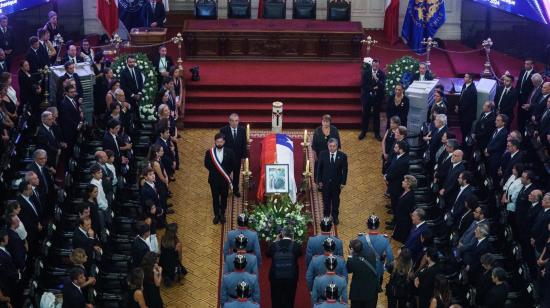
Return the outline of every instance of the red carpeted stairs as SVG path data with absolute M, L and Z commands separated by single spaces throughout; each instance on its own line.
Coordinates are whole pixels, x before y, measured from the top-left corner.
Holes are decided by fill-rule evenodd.
M 246 62 L 224 61 L 202 61 L 185 63 L 186 69 L 199 64 L 201 80 L 197 82 L 187 81 L 187 87 L 185 121 L 185 127 L 208 127 L 217 126 L 227 123 L 228 115 L 233 112 L 239 113 L 242 122 L 254 123 L 254 127 L 269 127 L 271 123 L 271 106 L 274 101 L 282 101 L 284 105 L 284 127 L 314 127 L 319 125 L 321 116 L 327 113 L 332 115 L 334 123 L 340 127 L 355 128 L 359 126 L 361 109 L 359 98 L 360 94 L 360 63 L 285 62 L 266 62 L 254 61 Z

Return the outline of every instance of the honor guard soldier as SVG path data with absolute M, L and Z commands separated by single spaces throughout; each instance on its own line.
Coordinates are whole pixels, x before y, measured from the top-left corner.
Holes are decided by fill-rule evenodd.
M 257 276 L 249 273 L 245 271 L 246 266 L 247 262 L 246 256 L 242 255 L 237 255 L 234 260 L 235 271 L 225 274 L 222 279 L 220 301 L 222 307 L 230 298 L 237 299 L 237 286 L 243 281 L 247 283 L 250 289 L 251 296 L 254 301 L 259 302 L 260 298 L 260 291 Z
M 236 289 L 237 296 L 235 300 L 225 303 L 224 308 L 259 308 L 260 306 L 259 304 L 249 299 L 250 295 L 250 289 L 249 284 L 243 281 L 239 283 Z
M 374 214 L 369 216 L 367 223 L 368 233 L 362 233 L 358 234 L 358 239 L 362 242 L 364 253 L 374 253 L 376 260 L 376 267 L 379 280 L 381 285 L 384 271 L 384 267 L 390 265 L 393 261 L 393 255 L 391 246 L 387 235 L 378 233 L 378 229 L 380 225 L 380 219 Z
M 237 216 L 237 223 L 238 225 L 237 229 L 229 231 L 227 235 L 227 239 L 224 245 L 224 257 L 226 257 L 233 252 L 231 248 L 231 241 L 241 234 L 245 235 L 247 239 L 246 251 L 249 253 L 255 254 L 257 263 L 259 268 L 261 265 L 261 252 L 257 233 L 254 231 L 249 229 L 248 226 L 249 219 L 247 215 L 242 213 Z
M 335 269 L 335 273 L 343 277 L 347 280 L 347 270 L 345 265 L 345 261 L 342 256 L 333 255 L 336 248 L 336 242 L 331 238 L 327 238 L 323 243 L 324 254 L 320 255 L 314 256 L 307 270 L 306 275 L 306 279 L 309 290 L 312 290 L 314 279 L 318 276 L 326 273 L 326 269 L 325 262 L 327 257 L 333 256 L 337 259 L 338 263 Z
M 317 303 L 321 301 L 326 299 L 325 294 L 326 287 L 334 283 L 339 292 L 340 296 L 337 300 L 342 302 L 347 303 L 347 285 L 346 280 L 343 276 L 337 275 L 335 271 L 338 266 L 339 261 L 336 256 L 330 256 L 326 257 L 325 261 L 326 273 L 315 278 L 312 290 L 312 303 Z
M 246 252 L 246 248 L 248 241 L 247 237 L 243 234 L 239 234 L 234 240 L 234 253 L 226 256 L 224 264 L 224 273 L 228 273 L 235 270 L 234 263 L 235 258 L 239 255 L 245 255 L 247 262 L 246 266 L 244 270 L 249 273 L 256 275 L 258 275 L 258 269 L 256 256 L 252 254 Z
M 341 240 L 335 236 L 331 235 L 332 223 L 332 219 L 329 217 L 324 217 L 320 223 L 321 233 L 308 239 L 306 251 L 306 266 L 308 268 L 313 256 L 323 254 L 323 244 L 326 238 L 332 238 L 336 245 L 336 249 L 333 254 L 340 256 L 343 256 L 343 244 Z
M 339 294 L 338 287 L 334 284 L 329 284 L 325 289 L 325 293 L 326 301 L 314 305 L 314 308 L 346 308 L 347 306 L 348 305 L 342 303 L 338 300 L 339 296 Z

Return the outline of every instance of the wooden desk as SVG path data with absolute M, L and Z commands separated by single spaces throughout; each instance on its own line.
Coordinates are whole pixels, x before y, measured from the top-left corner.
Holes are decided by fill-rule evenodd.
M 132 45 L 144 45 L 157 44 L 166 41 L 167 29 L 165 28 L 132 28 L 130 32 L 130 41 Z
M 307 20 L 245 20 L 225 19 L 223 20 L 189 20 L 185 22 L 184 31 L 186 59 L 294 59 L 299 60 L 360 61 L 361 41 L 364 35 L 361 23 L 357 22 L 342 22 Z

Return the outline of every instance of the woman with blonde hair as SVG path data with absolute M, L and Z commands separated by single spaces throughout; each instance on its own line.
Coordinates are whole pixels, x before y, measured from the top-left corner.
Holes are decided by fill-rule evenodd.
M 386 292 L 388 307 L 391 308 L 405 308 L 410 306 L 411 302 L 411 296 L 413 289 L 413 285 L 412 281 L 414 276 L 412 255 L 409 249 L 402 247 L 399 254 L 394 261 L 391 271 L 391 275 L 388 283 L 386 286 Z
M 404 243 L 408 237 L 412 224 L 410 215 L 415 207 L 415 199 L 413 190 L 417 187 L 417 181 L 415 177 L 411 175 L 405 175 L 403 179 L 402 184 L 403 192 L 399 198 L 395 209 L 394 218 L 395 226 L 392 238 L 402 243 Z

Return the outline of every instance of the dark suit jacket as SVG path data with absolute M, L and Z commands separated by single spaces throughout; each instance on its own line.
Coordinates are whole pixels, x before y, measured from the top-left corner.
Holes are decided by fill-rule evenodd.
M 236 163 L 240 163 L 240 160 L 245 156 L 246 152 L 246 129 L 242 126 L 239 125 L 237 128 L 237 135 L 236 140 L 233 136 L 231 127 L 228 125 L 220 128 L 220 133 L 223 133 L 225 136 L 225 147 L 231 149 L 234 154 Z
M 115 156 L 115 164 L 117 168 L 117 170 L 120 166 L 122 154 L 121 150 L 120 152 L 120 147 L 123 146 L 122 139 L 117 134 L 116 139 L 116 143 L 115 144 L 115 139 L 108 130 L 106 130 L 103 138 L 103 142 L 102 144 L 103 150 L 112 150 Z M 117 146 L 117 142 L 118 144 L 118 148 Z
M 523 104 L 526 103 L 529 96 L 533 90 L 534 86 L 531 80 L 532 75 L 536 72 L 533 68 L 527 76 L 524 75 L 528 72 L 524 69 L 522 69 L 518 77 L 516 85 L 516 89 L 518 93 L 520 102 Z M 524 79 L 525 76 L 525 80 Z
M 532 204 L 528 199 L 529 194 L 535 189 L 535 185 L 531 184 L 529 187 L 523 188 L 520 191 L 516 199 L 516 222 L 518 229 L 520 239 L 526 240 L 528 241 L 530 234 L 531 229 L 534 223 L 534 219 L 531 225 L 526 224 L 526 221 L 529 209 L 530 209 Z
M 432 162 L 434 162 L 437 151 L 441 146 L 442 144 L 441 139 L 442 141 L 442 137 L 447 131 L 448 127 L 446 126 L 442 127 L 439 131 L 434 125 L 434 128 L 431 133 L 431 138 L 429 144 L 430 158 Z
M 372 89 L 372 96 L 374 100 L 374 103 L 378 103 L 378 104 L 382 103 L 384 98 L 385 92 L 385 88 L 386 74 L 380 69 L 379 69 L 376 74 L 376 75 L 378 79 L 374 79 L 374 75 L 372 82 L 373 82 Z M 374 88 L 377 87 L 377 89 Z
M 550 132 L 550 111 L 548 112 L 547 113 L 548 108 L 544 108 L 541 113 L 540 117 L 538 121 L 539 121 L 537 129 L 542 143 L 545 144 L 546 142 L 546 137 Z
M 46 166 L 42 168 L 42 174 L 39 166 L 35 162 L 31 162 L 26 168 L 28 171 L 32 171 L 37 174 L 38 178 L 39 178 L 40 182 L 37 188 L 38 192 L 40 195 L 40 201 L 47 200 L 50 193 L 54 191 L 54 181 L 49 171 Z M 41 205 L 46 205 L 43 201 Z
M 464 162 L 462 161 L 453 168 L 453 165 L 450 166 L 447 172 L 442 188 L 445 189 L 445 195 L 446 200 L 452 200 L 454 204 L 454 199 L 458 191 L 459 187 L 457 179 L 461 172 L 465 170 Z M 446 206 L 450 206 L 453 204 L 449 204 Z
M 4 49 L 5 50 L 11 50 L 13 51 L 15 48 L 15 35 L 12 28 L 12 27 L 7 26 L 7 31 L 4 33 L 4 32 L 0 30 L 0 48 Z M 13 52 L 12 51 L 12 56 L 13 56 Z
M 66 73 L 61 77 L 60 77 L 58 82 L 57 97 L 59 101 L 63 96 L 64 91 L 63 86 L 63 82 L 66 80 L 70 79 L 74 79 L 76 84 L 76 88 L 79 95 L 75 98 L 77 99 L 83 97 L 83 89 L 79 75 L 75 73 L 71 75 L 67 73 Z
M 404 245 L 406 247 L 411 251 L 411 256 L 412 254 L 413 261 L 417 261 L 421 255 L 422 249 L 422 245 L 420 237 L 423 232 L 428 229 L 428 227 L 426 223 L 424 223 L 418 227 L 414 226 L 409 235 Z
M 318 158 L 317 175 L 317 181 L 323 183 L 324 187 L 331 188 L 338 188 L 342 185 L 346 185 L 347 180 L 348 166 L 347 155 L 343 152 L 337 151 L 335 155 L 335 163 L 330 164 L 330 155 L 328 150 L 326 150 L 321 152 Z
M 508 130 L 504 127 L 497 133 L 493 132 L 490 138 L 486 149 L 489 155 L 489 160 L 495 161 L 493 166 L 500 166 L 499 161 L 506 148 Z
M 29 104 L 35 109 L 38 107 L 36 103 L 38 99 L 37 100 L 38 95 L 36 93 L 36 85 L 37 85 L 36 81 L 37 79 L 32 76 L 28 76 L 20 70 L 18 72 L 19 92 L 20 98 L 22 103 Z
M 31 73 L 35 73 L 40 69 L 44 68 L 44 66 L 48 65 L 49 67 L 49 60 L 48 58 L 44 58 L 42 54 L 38 49 L 36 52 L 31 49 L 33 48 L 29 48 L 26 55 L 26 59 L 29 63 L 30 67 L 30 71 Z
M 395 156 L 389 166 L 386 173 L 385 178 L 388 183 L 388 189 L 390 194 L 400 195 L 402 191 L 401 182 L 403 181 L 403 177 L 409 172 L 409 158 L 408 154 L 404 154 L 399 158 Z
M 378 295 L 378 280 L 376 272 L 370 269 L 365 263 L 366 261 L 371 265 L 373 269 L 376 269 L 376 257 L 372 252 L 365 256 L 360 256 L 354 255 L 347 258 L 346 266 L 348 273 L 352 274 L 352 279 L 350 285 L 349 298 L 353 301 L 364 301 L 376 299 Z
M 7 72 L 9 72 L 10 66 L 7 60 L 3 60 L 5 61 L 0 61 L 0 73 Z
M 473 273 L 481 274 L 481 266 L 480 259 L 483 254 L 492 252 L 491 244 L 488 238 L 486 238 L 475 246 L 473 250 L 469 250 L 464 253 L 463 260 L 464 264 L 470 266 L 470 272 Z
M 59 111 L 59 123 L 62 133 L 62 139 L 70 145 L 74 145 L 78 134 L 78 125 L 82 119 L 80 113 L 80 109 L 74 107 L 73 103 L 66 97 L 60 102 L 58 107 Z M 78 103 L 75 99 L 76 106 L 78 107 Z
M 23 223 L 28 233 L 29 242 L 33 242 L 38 236 L 38 225 L 40 221 L 41 214 L 39 209 L 35 204 L 35 208 L 39 215 L 34 211 L 30 204 L 20 195 L 16 198 L 21 207 L 21 211 L 19 215 L 18 215 L 20 219 Z
M 506 152 L 503 154 L 501 166 L 502 172 L 502 178 L 506 180 L 511 176 L 512 172 L 513 166 L 518 163 L 522 163 L 524 160 L 525 154 L 523 151 L 519 151 L 512 157 L 510 152 Z
M 465 211 L 465 207 L 464 205 L 467 198 L 474 193 L 474 189 L 473 185 L 468 185 L 463 191 L 460 195 L 455 198 L 454 202 L 450 211 L 453 221 L 453 225 L 457 225 L 460 219 Z M 457 195 L 460 191 L 460 186 L 457 191 Z
M 275 242 L 268 248 L 267 255 L 269 258 L 273 258 L 276 252 L 282 249 L 287 249 L 289 248 L 292 241 L 288 239 L 284 239 Z M 302 255 L 302 251 L 300 243 L 294 242 L 292 251 L 294 255 L 295 259 L 296 269 L 295 271 L 296 275 L 296 280 L 298 277 L 298 263 L 297 259 Z M 274 267 L 271 267 L 270 270 L 269 274 L 270 280 L 274 278 L 271 277 L 273 277 Z
M 133 267 L 139 267 L 141 264 L 141 262 L 146 253 L 150 251 L 149 247 L 140 237 L 136 237 L 133 242 L 132 247 L 132 259 Z
M 11 255 L 14 263 L 17 268 L 21 271 L 25 268 L 26 264 L 25 265 L 26 259 L 26 252 L 25 243 L 16 232 L 11 229 L 8 229 L 8 233 L 9 239 L 7 249 Z
M 164 154 L 161 159 L 165 168 L 167 169 L 169 175 L 173 173 L 173 169 L 172 166 L 174 161 L 175 163 L 175 158 L 174 154 L 170 148 L 171 142 L 169 139 L 166 141 L 162 140 L 159 136 L 159 138 L 157 138 L 156 143 L 157 144 L 163 147 L 164 151 Z
M 425 76 L 424 74 L 424 79 L 427 81 L 433 80 L 433 77 L 430 71 L 426 71 Z M 415 73 L 413 76 L 413 81 L 419 81 L 420 79 L 420 73 Z
M 19 273 L 15 264 L 12 257 L 2 250 L 0 250 L 0 281 L 6 284 L 3 286 L 6 288 L 7 294 L 4 294 L 11 297 L 16 296 L 15 291 L 17 283 L 19 280 Z
M 157 55 L 152 61 L 153 64 L 155 69 L 159 75 L 159 78 L 161 82 L 162 82 L 162 77 L 160 74 L 159 68 L 160 62 L 160 56 Z M 166 61 L 166 70 L 169 72 L 171 68 L 172 67 L 174 66 L 174 62 L 173 61 L 170 57 L 167 56 L 165 57 Z M 163 84 L 159 82 L 159 86 L 161 86 Z
M 476 123 L 474 128 L 474 132 L 476 136 L 477 145 L 479 149 L 483 151 L 487 146 L 495 128 L 495 120 L 496 116 L 495 112 L 491 112 L 486 116 L 482 113 Z
M 433 296 L 434 291 L 435 277 L 441 272 L 441 268 L 437 263 L 432 266 L 421 269 L 418 273 L 419 285 L 417 290 L 419 299 L 420 307 L 428 307 L 430 301 Z
M 73 235 L 73 239 L 72 243 L 73 245 L 73 249 L 80 248 L 84 250 L 89 259 L 91 259 L 94 254 L 94 246 L 98 244 L 97 240 L 93 238 L 88 237 L 88 235 L 83 233 L 80 229 L 80 228 L 77 227 L 74 232 Z
M 513 117 L 514 109 L 517 103 L 518 99 L 518 92 L 512 87 L 508 88 L 507 94 L 502 97 L 504 89 L 504 87 L 500 86 L 497 89 L 495 96 L 495 105 L 496 109 L 499 113 L 506 114 L 510 119 Z
M 63 301 L 62 308 L 84 308 L 86 305 L 84 294 L 69 280 L 66 280 L 62 291 L 63 297 Z
M 146 207 L 145 203 L 147 200 L 151 200 L 155 206 L 159 209 L 161 204 L 160 201 L 160 197 L 155 185 L 155 189 L 148 184 L 144 183 L 141 188 L 140 191 L 140 198 L 145 212 L 145 210 L 150 211 L 150 208 Z
M 134 95 L 142 91 L 144 83 L 142 73 L 140 69 L 136 67 L 134 68 L 135 76 L 137 80 L 137 85 L 135 80 L 133 79 L 129 69 L 126 67 L 120 72 L 120 79 L 121 87 L 125 93 L 127 99 L 131 99 L 133 94 Z
M 461 123 L 472 123 L 475 119 L 477 111 L 477 90 L 475 85 L 473 82 L 465 89 L 463 89 L 461 94 L 459 98 L 458 106 L 458 110 L 459 118 Z
M 208 182 L 211 185 L 215 185 L 218 187 L 225 187 L 229 185 L 229 184 L 223 176 L 217 169 L 212 160 L 209 149 L 205 152 L 204 164 L 205 168 L 209 171 Z M 221 165 L 226 174 L 231 178 L 231 173 L 233 169 L 234 161 L 235 157 L 233 152 L 231 149 L 224 147 L 223 154 L 223 160 Z
M 493 285 L 489 292 L 487 294 L 484 299 L 483 306 L 481 306 L 485 308 L 500 307 L 504 307 L 509 289 L 508 284 L 505 282 L 500 285 Z
M 395 219 L 395 227 L 393 235 L 393 238 L 401 242 L 406 241 L 412 226 L 412 222 L 410 216 L 411 212 L 416 208 L 415 199 L 413 191 L 409 191 L 403 195 L 398 199 L 398 203 L 395 209 L 394 217 Z
M 409 109 L 409 100 L 407 96 L 403 96 L 403 98 L 400 105 L 396 106 L 394 101 L 396 96 L 392 95 L 388 98 L 387 105 L 386 113 L 387 115 L 387 119 L 391 119 L 391 117 L 395 116 L 399 116 L 400 119 L 403 126 L 407 126 L 408 117 Z
M 538 252 L 542 252 L 547 241 L 550 235 L 548 229 L 548 225 L 550 222 L 550 210 L 543 210 L 538 216 L 535 220 L 535 222 L 531 230 L 531 237 L 535 239 L 535 246 Z
M 463 235 L 470 226 L 474 220 L 473 211 L 468 212 L 470 213 L 465 214 L 459 219 L 457 227 L 457 232 L 459 239 Z
M 162 1 L 157 1 L 154 11 L 150 3 L 148 0 L 143 9 L 143 16 L 142 20 L 144 21 L 144 27 L 150 27 L 153 22 L 157 22 L 157 27 L 164 27 L 164 21 L 166 17 L 166 11 L 164 5 Z
M 60 137 L 56 135 L 55 131 L 53 129 L 47 130 L 43 125 L 39 125 L 37 131 L 36 138 L 35 136 L 36 143 L 38 148 L 44 149 L 47 153 L 48 157 L 48 164 L 53 165 L 59 149 L 60 149 Z
M 64 55 L 66 56 L 62 59 L 62 61 L 61 65 L 63 65 L 68 62 L 69 62 L 70 59 L 68 55 Z M 78 55 L 75 57 L 77 61 L 77 63 L 80 63 L 84 62 L 84 59 L 79 55 Z

